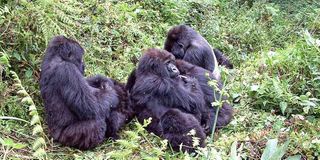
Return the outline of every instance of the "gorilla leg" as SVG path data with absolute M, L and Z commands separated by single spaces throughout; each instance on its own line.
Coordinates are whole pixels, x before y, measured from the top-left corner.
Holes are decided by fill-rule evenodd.
M 105 135 L 106 131 L 106 127 L 107 125 L 104 120 L 88 120 L 84 121 L 79 121 L 68 126 L 64 128 L 60 135 L 58 139 L 59 142 L 65 145 L 75 147 L 81 149 L 88 149 L 92 148 L 96 146 L 100 143 L 103 142 Z
M 145 119 L 149 119 L 150 117 L 152 118 L 151 123 L 145 128 L 149 131 L 150 131 L 159 136 L 161 136 L 162 132 L 162 127 L 160 125 L 160 121 L 161 113 L 157 113 L 150 109 L 147 108 L 145 109 L 137 115 L 138 120 L 142 125 Z
M 216 129 L 219 129 L 225 126 L 231 122 L 233 115 L 233 108 L 227 103 L 223 103 L 223 105 L 219 110 L 216 126 Z M 210 116 L 209 125 L 209 129 L 206 129 L 206 133 L 211 133 L 212 131 L 216 113 L 217 108 L 210 107 Z
M 195 149 L 193 145 L 193 138 L 191 137 L 195 137 L 199 138 L 199 146 L 204 148 L 205 144 L 205 138 L 206 136 L 199 122 L 194 116 L 190 114 L 184 113 L 177 109 L 171 109 L 165 113 L 161 118 L 161 124 L 163 131 L 163 137 L 169 141 L 172 147 L 175 151 L 179 151 L 180 146 L 182 143 L 182 150 L 185 151 L 189 152 L 193 152 Z M 191 135 L 189 134 L 191 130 L 195 130 L 195 135 Z
M 117 134 L 117 133 L 123 125 L 124 126 L 127 120 L 127 116 L 126 115 L 122 113 L 117 111 L 112 111 L 114 112 L 111 112 L 110 116 L 106 121 L 108 125 L 108 128 L 106 133 L 106 137 L 111 137 L 113 139 L 117 139 L 120 137 Z
M 231 120 L 233 116 L 233 108 L 227 103 L 223 103 L 223 104 L 222 108 L 220 108 L 218 116 L 217 127 L 220 128 L 224 127 L 225 126 L 230 123 Z

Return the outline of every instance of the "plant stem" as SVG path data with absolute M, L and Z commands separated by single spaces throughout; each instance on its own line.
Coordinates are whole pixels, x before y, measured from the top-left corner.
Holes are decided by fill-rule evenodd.
M 217 83 L 218 86 L 217 87 L 219 90 L 217 90 L 221 93 L 218 102 L 219 100 L 219 105 L 216 110 L 214 122 L 212 130 L 210 137 L 210 141 L 209 144 L 213 144 L 214 140 L 214 134 L 217 122 L 219 111 L 222 106 L 223 103 L 222 102 L 223 93 L 222 90 L 223 90 L 222 87 L 220 91 L 219 87 L 219 85 L 217 80 L 216 79 Z M 210 160 L 210 155 L 211 149 L 209 146 L 208 149 L 207 159 Z M 225 86 L 226 83 L 226 79 L 225 79 L 222 86 Z M 213 92 L 215 100 L 217 99 L 215 92 Z

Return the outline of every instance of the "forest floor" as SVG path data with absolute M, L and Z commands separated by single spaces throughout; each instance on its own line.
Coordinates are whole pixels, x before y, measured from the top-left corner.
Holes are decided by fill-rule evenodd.
M 320 2 L 315 0 L 298 0 L 294 1 L 266 0 L 257 1 L 251 0 L 180 0 L 158 0 L 142 1 L 138 0 L 102 1 L 91 0 L 83 1 L 69 0 L 40 0 L 30 1 L 23 0 L 19 1 L 0 1 L 0 159 L 7 159 L 173 159 L 281 159 L 319 159 L 320 153 L 320 25 Z M 222 69 L 227 88 L 235 111 L 234 119 L 228 126 L 216 132 L 212 143 L 208 137 L 208 144 L 206 148 L 199 149 L 197 155 L 171 151 L 167 146 L 165 141 L 156 136 L 145 131 L 142 125 L 134 120 L 122 129 L 120 140 L 115 141 L 107 140 L 100 146 L 88 151 L 81 151 L 54 143 L 48 135 L 46 124 L 44 120 L 43 105 L 38 85 L 41 61 L 48 42 L 53 36 L 62 34 L 75 39 L 85 48 L 86 76 L 101 74 L 125 82 L 143 50 L 153 47 L 162 48 L 168 29 L 179 24 L 188 24 L 206 38 L 211 45 L 223 51 L 230 58 L 235 68 L 231 70 Z

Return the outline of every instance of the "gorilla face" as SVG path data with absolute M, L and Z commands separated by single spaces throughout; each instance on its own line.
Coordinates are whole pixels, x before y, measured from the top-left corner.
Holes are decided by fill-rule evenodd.
M 166 67 L 170 77 L 173 78 L 177 77 L 180 73 L 176 66 L 175 67 L 174 62 L 170 61 L 166 63 Z
M 178 59 L 183 59 L 185 55 L 185 53 L 189 46 L 193 36 L 193 34 L 189 32 L 190 28 L 188 26 L 184 25 L 180 25 L 173 28 L 168 32 L 166 41 L 165 42 L 164 49 L 170 52 Z
M 185 55 L 185 51 L 184 46 L 185 46 L 184 44 L 179 42 L 175 42 L 175 44 L 174 42 L 171 49 L 171 53 L 178 59 L 183 59 L 184 55 Z
M 161 77 L 168 77 L 173 78 L 177 77 L 180 73 L 175 64 L 175 56 L 170 53 L 164 50 L 152 49 L 150 49 L 146 51 L 146 53 L 141 58 L 139 62 L 138 69 L 138 71 L 144 73 L 142 74 L 146 74 L 150 73 Z

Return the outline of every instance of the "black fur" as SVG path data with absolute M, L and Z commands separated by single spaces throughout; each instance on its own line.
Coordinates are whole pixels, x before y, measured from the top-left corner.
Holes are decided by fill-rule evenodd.
M 170 76 L 170 73 L 167 68 L 167 63 L 168 61 L 174 64 L 174 56 L 167 51 L 155 49 L 148 49 L 139 62 L 138 68 L 130 75 L 127 85 L 127 89 L 131 90 L 131 98 L 134 104 L 134 108 L 137 114 L 138 119 L 141 123 L 145 119 L 150 117 L 153 119 L 151 123 L 147 128 L 150 131 L 169 140 L 170 144 L 172 145 L 173 149 L 178 150 L 181 143 L 185 146 L 181 148 L 186 151 L 193 151 L 191 136 L 186 134 L 192 129 L 195 129 L 197 135 L 200 139 L 200 146 L 204 145 L 205 134 L 199 122 L 203 119 L 208 118 L 209 114 L 206 110 L 204 98 L 202 91 L 197 81 L 197 80 L 191 78 L 178 76 L 174 77 Z M 176 122 L 184 122 L 182 123 L 174 123 Z
M 203 140 L 207 137 L 206 136 L 203 129 L 200 125 L 199 121 L 192 115 L 190 114 L 184 113 L 177 109 L 169 109 L 161 118 L 160 126 L 161 124 L 163 131 L 163 137 L 168 140 L 174 150 L 179 150 L 180 146 L 180 144 L 183 144 L 182 149 L 188 152 L 194 152 L 194 150 L 192 136 L 199 138 L 199 146 L 204 148 L 205 144 Z M 190 134 L 191 129 L 195 131 L 195 135 L 190 135 Z M 171 125 L 174 124 L 176 125 Z
M 186 25 L 178 25 L 169 30 L 166 41 L 165 42 L 164 49 L 172 53 L 177 59 L 181 59 L 201 67 L 213 72 L 218 64 L 216 57 L 216 53 L 213 52 L 212 48 L 205 38 L 204 38 L 198 33 L 190 27 Z M 228 62 L 231 64 L 229 60 Z
M 117 131 L 123 126 L 130 121 L 131 121 L 134 115 L 133 108 L 132 110 L 132 105 L 129 99 L 127 90 L 125 88 L 125 84 L 120 83 L 110 78 L 104 77 L 105 76 L 96 75 L 98 76 L 91 77 L 87 79 L 89 85 L 93 87 L 102 89 L 106 89 L 106 87 L 109 87 L 115 90 L 118 99 L 116 100 L 115 101 L 114 105 L 111 105 L 111 111 L 110 116 L 106 121 L 108 125 L 106 136 L 114 139 L 118 139 Z
M 114 114 L 112 113 L 121 103 L 122 99 L 116 87 L 112 86 L 112 80 L 102 76 L 97 76 L 86 79 L 83 77 L 84 69 L 83 56 L 84 52 L 83 48 L 75 41 L 62 36 L 57 36 L 52 39 L 49 44 L 43 61 L 41 67 L 40 83 L 41 95 L 44 101 L 46 116 L 46 121 L 48 125 L 50 135 L 57 141 L 65 145 L 82 149 L 89 149 L 95 147 L 105 139 L 105 135 L 110 132 L 111 128 L 115 126 L 113 123 L 109 123 L 109 119 L 113 119 Z
M 223 86 L 218 78 L 213 74 L 209 71 L 200 67 L 194 65 L 185 61 L 181 60 L 177 60 L 176 63 L 177 67 L 182 75 L 185 75 L 189 77 L 193 77 L 197 79 L 201 88 L 203 92 L 205 101 L 207 108 L 209 108 L 210 112 L 210 118 L 203 121 L 200 123 L 204 126 L 206 133 L 210 133 L 212 130 L 215 115 L 216 111 L 216 107 L 212 107 L 212 102 L 214 102 L 220 99 L 220 96 L 222 101 L 227 101 L 227 97 L 226 96 L 221 97 L 221 96 L 219 92 L 214 91 L 212 87 L 208 85 L 208 81 L 214 80 L 218 82 L 218 87 L 220 90 L 224 87 Z M 220 128 L 227 125 L 231 120 L 233 115 L 233 110 L 229 103 L 224 102 L 221 109 L 220 110 L 218 115 L 217 124 L 217 128 Z
M 130 121 L 131 121 L 134 116 L 134 112 L 132 106 L 127 90 L 125 88 L 125 84 L 120 83 L 114 80 L 112 80 L 114 85 L 114 88 L 119 98 L 119 102 L 117 106 L 115 107 L 112 106 L 111 109 L 111 114 L 107 121 L 109 127 L 108 128 L 107 133 L 107 137 L 111 137 L 114 139 L 115 139 L 119 138 L 117 134 L 117 131 L 123 126 Z

